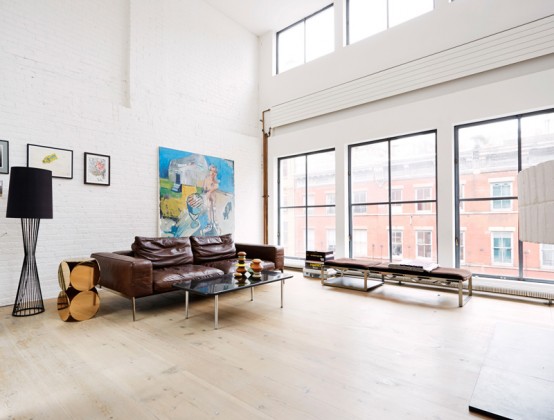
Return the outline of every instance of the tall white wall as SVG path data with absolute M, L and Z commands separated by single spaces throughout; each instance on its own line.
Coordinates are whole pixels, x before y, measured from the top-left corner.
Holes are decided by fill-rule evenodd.
M 162 146 L 235 160 L 236 218 L 236 240 L 261 242 L 262 238 L 261 142 L 258 109 L 258 42 L 256 37 L 200 0 L 28 0 L 22 1 L 0 0 L 0 138 L 10 142 L 10 166 L 26 166 L 26 143 L 71 149 L 74 153 L 74 171 L 72 180 L 54 178 L 54 219 L 41 221 L 36 255 L 44 298 L 58 296 L 57 266 L 65 258 L 89 256 L 91 252 L 128 249 L 135 235 L 155 236 L 158 231 L 158 147 Z M 13 305 L 23 258 L 20 220 L 4 218 L 10 176 L 0 174 L 4 188 L 0 206 L 0 305 Z M 83 152 L 111 155 L 111 187 L 84 185 L 83 180 Z
M 433 129 L 438 130 L 438 199 L 439 264 L 454 265 L 454 125 L 523 112 L 554 107 L 554 56 L 550 55 L 416 91 L 274 129 L 269 143 L 270 181 L 270 238 L 276 239 L 277 231 L 277 161 L 279 157 L 334 147 L 336 151 L 337 256 L 348 255 L 347 194 L 347 145 L 365 141 Z M 533 0 L 522 2 L 515 0 L 466 0 L 449 3 L 445 0 L 436 0 L 436 10 L 404 24 L 350 46 L 337 45 L 337 50 L 333 53 L 276 76 L 272 75 L 271 65 L 273 34 L 268 34 L 261 39 L 260 64 L 260 101 L 263 109 L 383 70 L 409 61 L 553 14 L 554 2 L 547 0 Z M 343 20 L 339 16 L 336 20 L 336 31 L 341 35 L 344 31 Z M 343 1 L 335 1 L 336 13 L 342 13 Z

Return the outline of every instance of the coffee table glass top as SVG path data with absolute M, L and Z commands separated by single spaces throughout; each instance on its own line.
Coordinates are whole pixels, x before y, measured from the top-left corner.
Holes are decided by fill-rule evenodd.
M 230 292 L 241 289 L 249 288 L 265 284 L 292 278 L 292 275 L 283 273 L 279 271 L 262 271 L 260 278 L 256 279 L 251 276 L 247 277 L 245 281 L 241 283 L 234 277 L 233 273 L 226 274 L 221 276 L 201 281 L 195 280 L 186 281 L 174 284 L 173 287 L 181 289 L 197 295 L 211 296 Z

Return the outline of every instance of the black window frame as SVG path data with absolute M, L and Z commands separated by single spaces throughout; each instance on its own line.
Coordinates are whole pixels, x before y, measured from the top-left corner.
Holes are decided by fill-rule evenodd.
M 486 119 L 465 124 L 459 124 L 454 127 L 454 186 L 455 200 L 454 204 L 455 260 L 455 265 L 458 269 L 461 265 L 460 252 L 460 242 L 461 230 L 460 221 L 461 215 L 460 204 L 465 202 L 486 201 L 494 201 L 511 200 L 517 202 L 518 197 L 512 193 L 515 189 L 513 185 L 511 186 L 512 195 L 494 197 L 491 192 L 490 197 L 485 198 L 481 197 L 471 198 L 464 197 L 460 198 L 460 193 L 459 189 L 460 183 L 459 148 L 460 142 L 459 135 L 459 131 L 464 128 L 506 121 L 517 120 L 517 174 L 522 170 L 522 137 L 521 122 L 523 118 L 531 117 L 537 115 L 554 113 L 554 108 L 550 108 L 541 110 L 511 115 L 497 118 Z M 514 252 L 512 254 L 512 259 L 518 258 L 518 276 L 500 275 L 481 273 L 472 273 L 485 278 L 493 278 L 526 282 L 554 284 L 552 280 L 524 277 L 524 261 L 523 242 L 514 233 L 512 248 Z M 465 252 L 467 249 L 467 238 L 465 238 L 464 244 Z M 467 258 L 463 261 L 467 263 Z
M 426 203 L 435 203 L 435 224 L 434 229 L 436 245 L 436 250 L 437 262 L 439 259 L 439 243 L 438 220 L 439 211 L 438 198 L 438 158 L 437 154 L 438 140 L 438 129 L 429 130 L 379 139 L 348 145 L 348 228 L 349 234 L 348 238 L 349 244 L 349 256 L 352 257 L 353 253 L 353 219 L 354 217 L 353 206 L 359 206 L 364 205 L 367 209 L 369 206 L 388 205 L 388 249 L 389 261 L 392 261 L 392 219 L 394 215 L 392 209 L 394 205 Z M 391 160 L 391 142 L 396 140 L 433 133 L 435 137 L 435 168 L 435 198 L 427 200 L 412 200 L 392 201 L 392 188 L 391 177 L 392 173 Z M 352 151 L 354 148 L 370 144 L 375 144 L 382 142 L 388 142 L 388 178 L 389 182 L 388 189 L 388 202 L 378 202 L 352 203 Z
M 320 13 L 332 7 L 334 7 L 334 3 L 330 3 L 330 4 L 307 16 L 278 31 L 276 34 L 276 74 L 280 74 L 279 65 L 280 60 L 279 53 L 279 38 L 282 33 L 295 26 L 302 23 L 304 31 L 304 36 L 303 40 L 304 42 L 303 49 L 304 55 L 303 60 L 303 64 L 306 64 L 306 21 L 311 18 Z
M 281 209 L 304 209 L 305 225 L 305 250 L 308 250 L 308 220 L 310 216 L 308 209 L 323 208 L 335 208 L 335 214 L 325 214 L 329 216 L 334 216 L 336 221 L 336 204 L 330 205 L 326 204 L 316 205 L 308 205 L 308 156 L 331 152 L 336 153 L 336 148 L 329 148 L 316 151 L 291 155 L 280 157 L 277 160 L 277 244 L 282 245 L 281 240 L 282 236 L 281 231 Z M 297 205 L 281 206 L 281 161 L 289 159 L 299 158 L 297 157 L 305 157 L 305 178 L 304 183 L 305 201 L 304 205 Z M 289 256 L 285 254 L 285 259 L 296 260 L 304 260 L 305 258 L 301 257 Z M 335 197 L 336 195 L 336 180 L 335 182 Z

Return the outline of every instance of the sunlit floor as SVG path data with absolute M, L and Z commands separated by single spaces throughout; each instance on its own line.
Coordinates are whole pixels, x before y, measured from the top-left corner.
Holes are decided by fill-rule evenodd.
M 102 289 L 100 311 L 94 319 L 77 323 L 64 323 L 58 317 L 55 299 L 47 300 L 45 314 L 24 318 L 11 317 L 11 307 L 0 308 L 0 418 L 112 418 L 116 419 L 167 418 L 263 418 L 288 419 L 479 418 L 468 407 L 496 325 L 504 322 L 554 329 L 554 307 L 537 300 L 526 301 L 476 295 L 460 309 L 455 291 L 386 284 L 368 293 L 321 286 L 318 280 L 304 278 L 297 272 L 285 285 L 284 308 L 280 309 L 280 289 L 277 283 L 256 288 L 253 303 L 248 290 L 223 296 L 219 300 L 219 330 L 213 330 L 213 299 L 192 299 L 189 319 L 185 319 L 184 293 L 178 292 L 137 300 L 137 322 L 132 322 L 130 301 Z

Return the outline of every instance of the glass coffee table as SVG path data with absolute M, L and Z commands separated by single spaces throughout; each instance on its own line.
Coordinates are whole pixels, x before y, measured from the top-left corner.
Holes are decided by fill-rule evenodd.
M 218 299 L 219 295 L 249 288 L 251 292 L 251 302 L 253 299 L 253 289 L 255 287 L 274 282 L 281 282 L 281 309 L 283 306 L 283 292 L 284 280 L 292 278 L 292 275 L 283 273 L 279 271 L 261 271 L 261 277 L 257 279 L 251 276 L 242 283 L 235 279 L 233 273 L 228 274 L 201 281 L 186 281 L 174 284 L 174 288 L 185 290 L 186 294 L 186 319 L 188 319 L 189 297 L 189 293 L 202 296 L 214 296 L 214 329 L 218 329 Z

